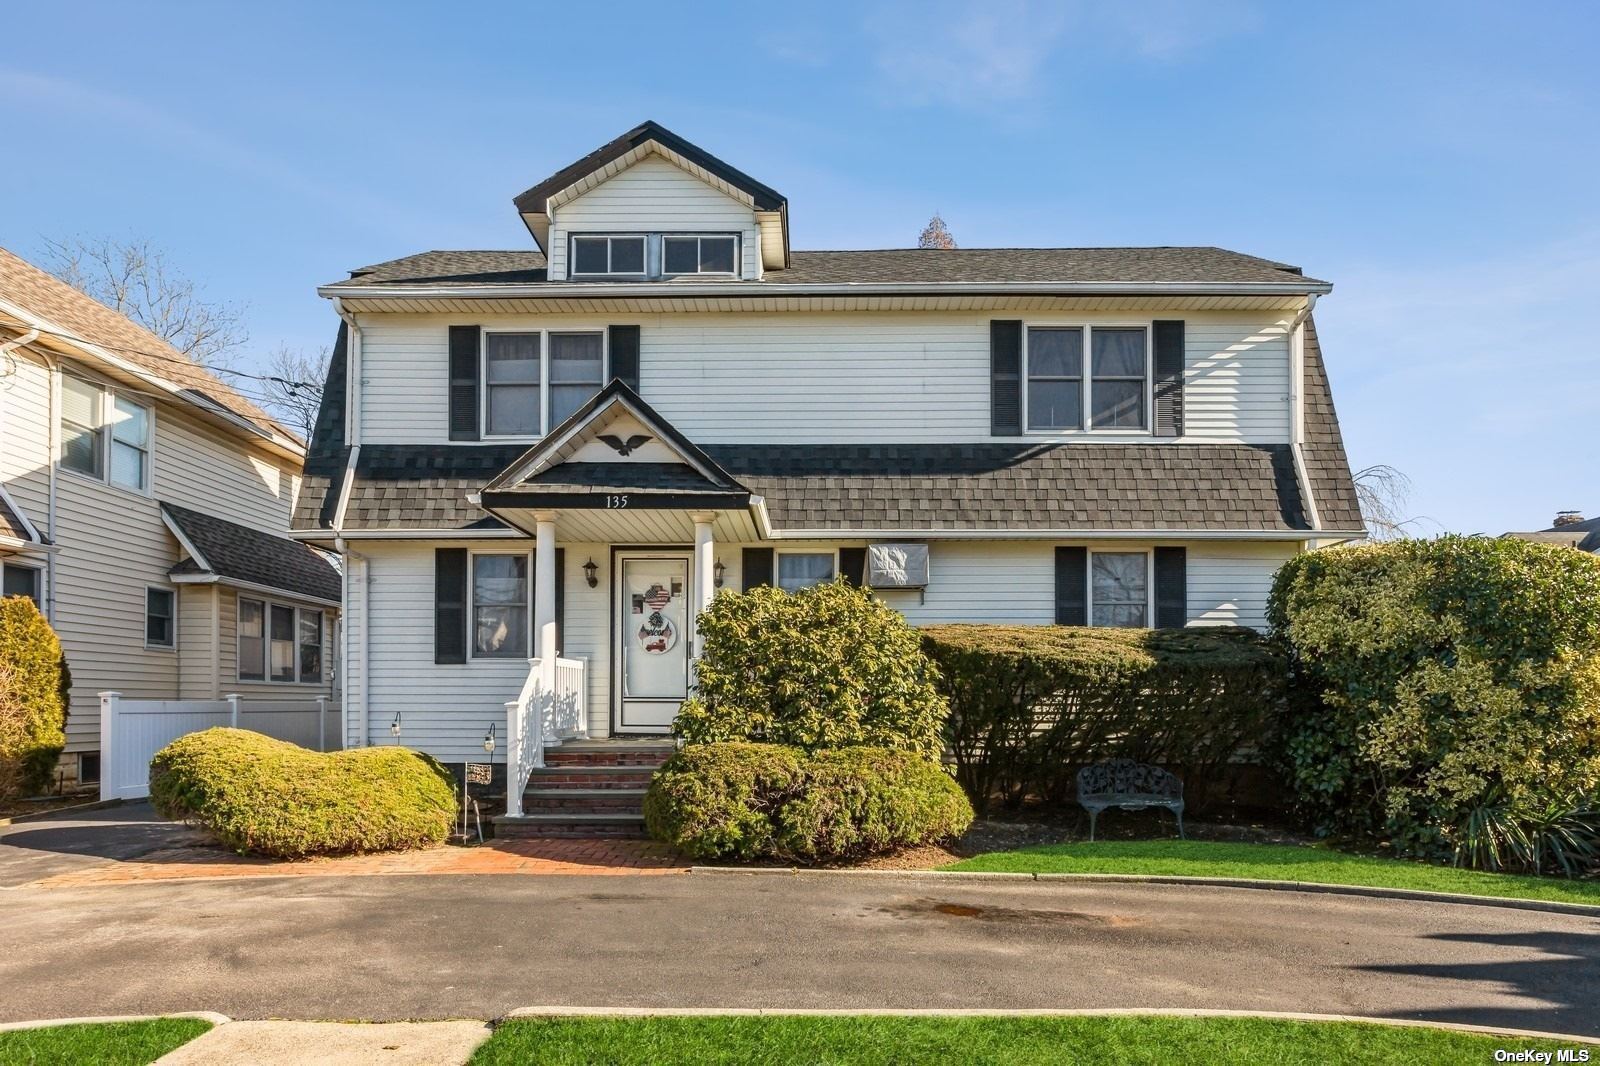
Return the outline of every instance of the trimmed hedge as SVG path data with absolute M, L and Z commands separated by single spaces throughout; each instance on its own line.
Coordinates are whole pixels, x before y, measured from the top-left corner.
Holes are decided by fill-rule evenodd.
M 19 596 L 0 599 L 0 801 L 41 792 L 49 783 L 65 742 L 64 728 L 70 681 L 58 638 L 31 599 Z
M 840 580 L 791 593 L 767 585 L 744 593 L 720 592 L 698 619 L 705 651 L 697 663 L 694 696 L 683 704 L 676 721 L 677 732 L 693 744 L 748 740 L 792 745 L 809 750 L 861 745 L 909 750 L 935 759 L 942 749 L 941 726 L 948 709 L 937 688 L 937 672 L 923 654 L 916 630 L 896 611 Z
M 400 747 L 363 748 L 323 754 L 246 730 L 215 728 L 183 736 L 158 752 L 151 763 L 150 796 L 158 814 L 205 828 L 234 851 L 284 858 L 361 853 L 431 847 L 445 842 L 458 812 L 453 782 L 447 771 L 432 757 Z
M 1385 838 L 1402 854 L 1472 860 L 1468 838 L 1490 812 L 1523 811 L 1546 821 L 1553 806 L 1580 809 L 1600 791 L 1600 558 L 1568 548 L 1520 541 L 1451 536 L 1331 549 L 1297 556 L 1278 572 L 1268 608 L 1273 631 L 1291 657 L 1298 693 L 1280 751 L 1304 817 L 1323 832 Z
M 1286 670 L 1283 656 L 1251 629 L 1216 627 L 1164 630 L 1079 627 L 958 624 L 929 626 L 922 631 L 925 650 L 937 664 L 952 708 L 944 732 L 962 785 L 981 814 L 995 798 L 1014 808 L 1031 796 L 1050 802 L 1070 801 L 1075 794 L 1075 773 L 1083 764 L 1122 756 L 1175 769 L 1184 776 L 1190 807 L 1202 807 L 1225 765 L 1246 747 L 1267 741 L 1282 710 Z
M 729 742 L 687 747 L 675 755 L 655 774 L 644 802 L 645 823 L 651 835 L 698 859 L 773 858 L 811 862 L 858 858 L 899 848 L 955 839 L 970 825 L 974 814 L 959 786 L 938 764 L 909 752 L 867 747 L 849 747 L 810 754 L 782 745 Z

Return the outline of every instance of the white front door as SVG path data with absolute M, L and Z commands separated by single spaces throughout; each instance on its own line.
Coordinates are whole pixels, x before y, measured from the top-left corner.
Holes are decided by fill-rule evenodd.
M 679 708 L 688 693 L 692 640 L 689 604 L 692 556 L 686 553 L 641 551 L 616 554 L 616 602 L 614 606 L 614 645 L 617 682 L 613 700 L 616 716 L 616 733 L 669 733 Z

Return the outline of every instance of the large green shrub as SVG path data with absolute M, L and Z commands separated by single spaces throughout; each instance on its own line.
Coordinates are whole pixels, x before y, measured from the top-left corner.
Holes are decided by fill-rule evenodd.
M 698 619 L 705 649 L 696 666 L 697 688 L 678 714 L 676 730 L 691 743 L 751 740 L 794 745 L 809 750 L 858 745 L 911 750 L 933 757 L 941 751 L 940 729 L 947 707 L 936 687 L 937 674 L 922 651 L 916 630 L 897 612 L 840 580 L 790 593 L 766 585 L 745 593 L 720 592 Z
M 731 742 L 688 747 L 674 756 L 654 776 L 643 807 L 649 833 L 698 859 L 773 858 L 811 862 L 857 858 L 898 848 L 953 839 L 966 829 L 974 816 L 963 792 L 939 764 L 911 752 L 879 748 L 851 747 L 809 753 L 784 745 Z
M 455 791 L 450 775 L 431 757 L 400 747 L 362 748 L 323 754 L 246 730 L 215 728 L 183 736 L 159 751 L 151 762 L 150 795 L 158 814 L 205 828 L 235 851 L 287 858 L 434 847 L 445 842 L 457 813 Z
M 1292 657 L 1298 691 L 1281 752 L 1303 814 L 1323 832 L 1369 834 L 1386 838 L 1402 853 L 1439 857 L 1476 846 L 1464 838 L 1492 812 L 1549 810 L 1552 799 L 1567 796 L 1579 810 L 1600 785 L 1600 559 L 1567 547 L 1456 536 L 1332 549 L 1298 556 L 1278 572 L 1268 609 L 1273 630 Z
M 1013 807 L 1031 795 L 1054 803 L 1073 797 L 1076 769 L 1088 763 L 1118 756 L 1168 766 L 1184 775 L 1190 806 L 1202 807 L 1226 763 L 1268 738 L 1282 710 L 1285 670 L 1284 658 L 1260 636 L 1249 629 L 1212 627 L 1171 630 L 962 624 L 925 627 L 924 646 L 938 665 L 951 708 L 945 732 L 961 783 L 981 813 L 995 797 Z
M 59 640 L 30 598 L 17 596 L 0 599 L 0 801 L 40 791 L 48 784 L 65 743 L 66 697 L 69 685 Z

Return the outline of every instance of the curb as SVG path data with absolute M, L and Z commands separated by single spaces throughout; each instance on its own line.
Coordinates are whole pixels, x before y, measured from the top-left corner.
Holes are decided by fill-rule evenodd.
M 535 1017 L 610 1017 L 617 1018 L 749 1016 L 762 1017 L 972 1017 L 983 1018 L 1126 1017 L 1256 1018 L 1287 1021 L 1356 1023 L 1395 1027 L 1445 1030 L 1481 1035 L 1600 1045 L 1600 1037 L 1459 1023 L 1305 1012 L 1282 1012 L 1188 1008 L 1084 1008 L 1080 1009 L 878 1008 L 856 1009 L 596 1007 L 536 1006 L 515 1009 L 496 1022 Z
M 0 1032 L 18 1031 L 61 1026 L 152 1021 L 173 1018 L 188 1018 L 209 1021 L 214 1027 L 230 1023 L 233 1019 L 220 1013 L 205 1011 L 195 1011 L 150 1015 L 98 1016 L 79 1017 L 0 1023 Z
M 0 819 L 0 828 L 16 824 L 23 824 L 67 814 L 79 813 L 121 806 L 124 801 L 120 799 L 92 801 L 75 805 L 36 812 L 9 816 Z
M 962 880 L 977 882 L 1021 882 L 1025 881 L 1096 884 L 1153 884 L 1343 895 L 1417 902 L 1435 902 L 1594 917 L 1600 917 L 1600 905 L 1408 889 L 1279 880 L 1190 876 L 1099 873 L 1046 873 L 873 869 L 830 869 L 746 867 L 690 866 L 690 874 L 736 875 L 838 876 L 877 878 L 928 878 Z

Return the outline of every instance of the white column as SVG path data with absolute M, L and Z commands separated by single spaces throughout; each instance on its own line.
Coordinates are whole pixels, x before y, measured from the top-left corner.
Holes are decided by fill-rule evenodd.
M 114 691 L 103 691 L 98 694 L 100 701 L 100 741 L 101 771 L 99 797 L 102 802 L 117 798 L 116 791 L 121 778 L 117 775 L 118 765 L 117 759 L 121 753 L 116 743 L 118 709 L 121 693 Z
M 555 514 L 551 512 L 537 512 L 534 580 L 534 655 L 543 661 L 548 682 L 547 691 L 553 686 L 556 651 L 555 587 L 556 581 L 556 537 Z
M 690 602 L 691 610 L 696 619 L 709 605 L 714 594 L 714 551 L 713 528 L 714 514 L 701 512 L 690 515 L 695 524 L 694 561 L 694 594 Z M 696 623 L 694 647 L 696 658 L 700 654 L 703 645 Z

